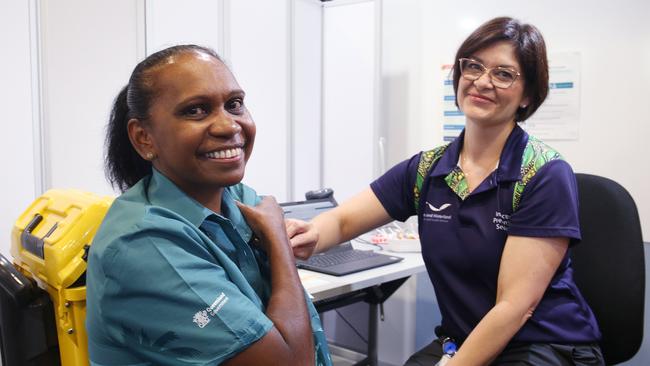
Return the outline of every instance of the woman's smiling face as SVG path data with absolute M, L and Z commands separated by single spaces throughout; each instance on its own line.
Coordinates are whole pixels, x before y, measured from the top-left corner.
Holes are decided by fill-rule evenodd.
M 244 103 L 245 94 L 228 68 L 219 60 L 207 54 L 193 51 L 173 56 L 165 63 L 150 71 L 151 88 L 154 93 L 147 120 L 142 123 L 143 131 L 155 157 L 152 165 L 192 197 L 199 197 L 206 193 L 239 183 L 243 179 L 246 163 L 252 151 L 256 130 L 255 125 Z
M 504 123 L 514 123 L 515 114 L 520 105 L 528 105 L 528 99 L 524 95 L 525 80 L 519 76 L 509 88 L 496 88 L 491 82 L 489 73 L 485 72 L 479 79 L 473 81 L 460 77 L 459 82 L 457 96 L 459 108 L 465 115 L 468 121 L 488 125 Z M 496 67 L 506 67 L 521 72 L 522 68 L 517 60 L 513 46 L 507 42 L 498 42 L 471 55 L 472 59 L 480 62 L 489 69 Z

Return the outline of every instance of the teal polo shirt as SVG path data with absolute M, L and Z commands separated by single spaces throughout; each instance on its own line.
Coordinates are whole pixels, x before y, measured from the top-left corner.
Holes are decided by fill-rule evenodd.
M 255 205 L 261 200 L 252 189 L 242 184 L 226 188 L 222 200 L 222 215 L 216 214 L 188 196 L 163 175 L 155 170 L 152 175 L 143 179 L 115 200 L 101 225 L 90 249 L 87 274 L 87 313 L 86 324 L 91 365 L 218 365 L 242 351 L 266 334 L 274 325 L 264 313 L 271 293 L 269 264 L 264 252 L 249 244 L 252 234 L 234 201 Z M 306 299 L 311 318 L 317 365 L 331 365 L 328 348 L 319 317 L 311 301 Z

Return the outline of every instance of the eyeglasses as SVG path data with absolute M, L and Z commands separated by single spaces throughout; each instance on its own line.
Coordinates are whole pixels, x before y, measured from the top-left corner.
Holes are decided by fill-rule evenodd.
M 492 68 L 488 68 L 480 62 L 469 58 L 460 58 L 459 61 L 461 74 L 466 80 L 475 81 L 482 77 L 486 72 L 489 74 L 491 82 L 495 87 L 505 89 L 510 87 L 521 74 L 512 68 L 499 66 Z

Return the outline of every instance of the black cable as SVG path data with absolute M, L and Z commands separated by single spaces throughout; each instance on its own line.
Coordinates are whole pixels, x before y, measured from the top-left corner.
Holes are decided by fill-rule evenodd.
M 369 240 L 359 237 L 358 237 L 353 240 L 357 241 L 361 243 L 368 244 L 376 244 L 374 243 Z
M 366 239 L 362 239 L 361 237 L 357 237 L 356 239 L 355 237 L 355 241 L 359 242 L 363 244 L 371 245 L 377 248 L 378 248 L 379 251 L 384 250 L 384 248 L 380 245 L 378 243 L 374 243 Z

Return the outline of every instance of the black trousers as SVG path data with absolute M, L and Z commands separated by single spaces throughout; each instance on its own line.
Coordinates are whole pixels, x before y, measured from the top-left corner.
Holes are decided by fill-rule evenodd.
M 582 344 L 574 345 L 541 343 L 509 345 L 497 358 L 491 365 L 496 366 L 506 365 L 511 366 L 527 365 L 536 366 L 605 366 L 601 350 L 598 344 Z M 442 356 L 442 349 L 440 341 L 437 339 L 430 344 L 414 354 L 408 359 L 404 366 L 433 366 Z

